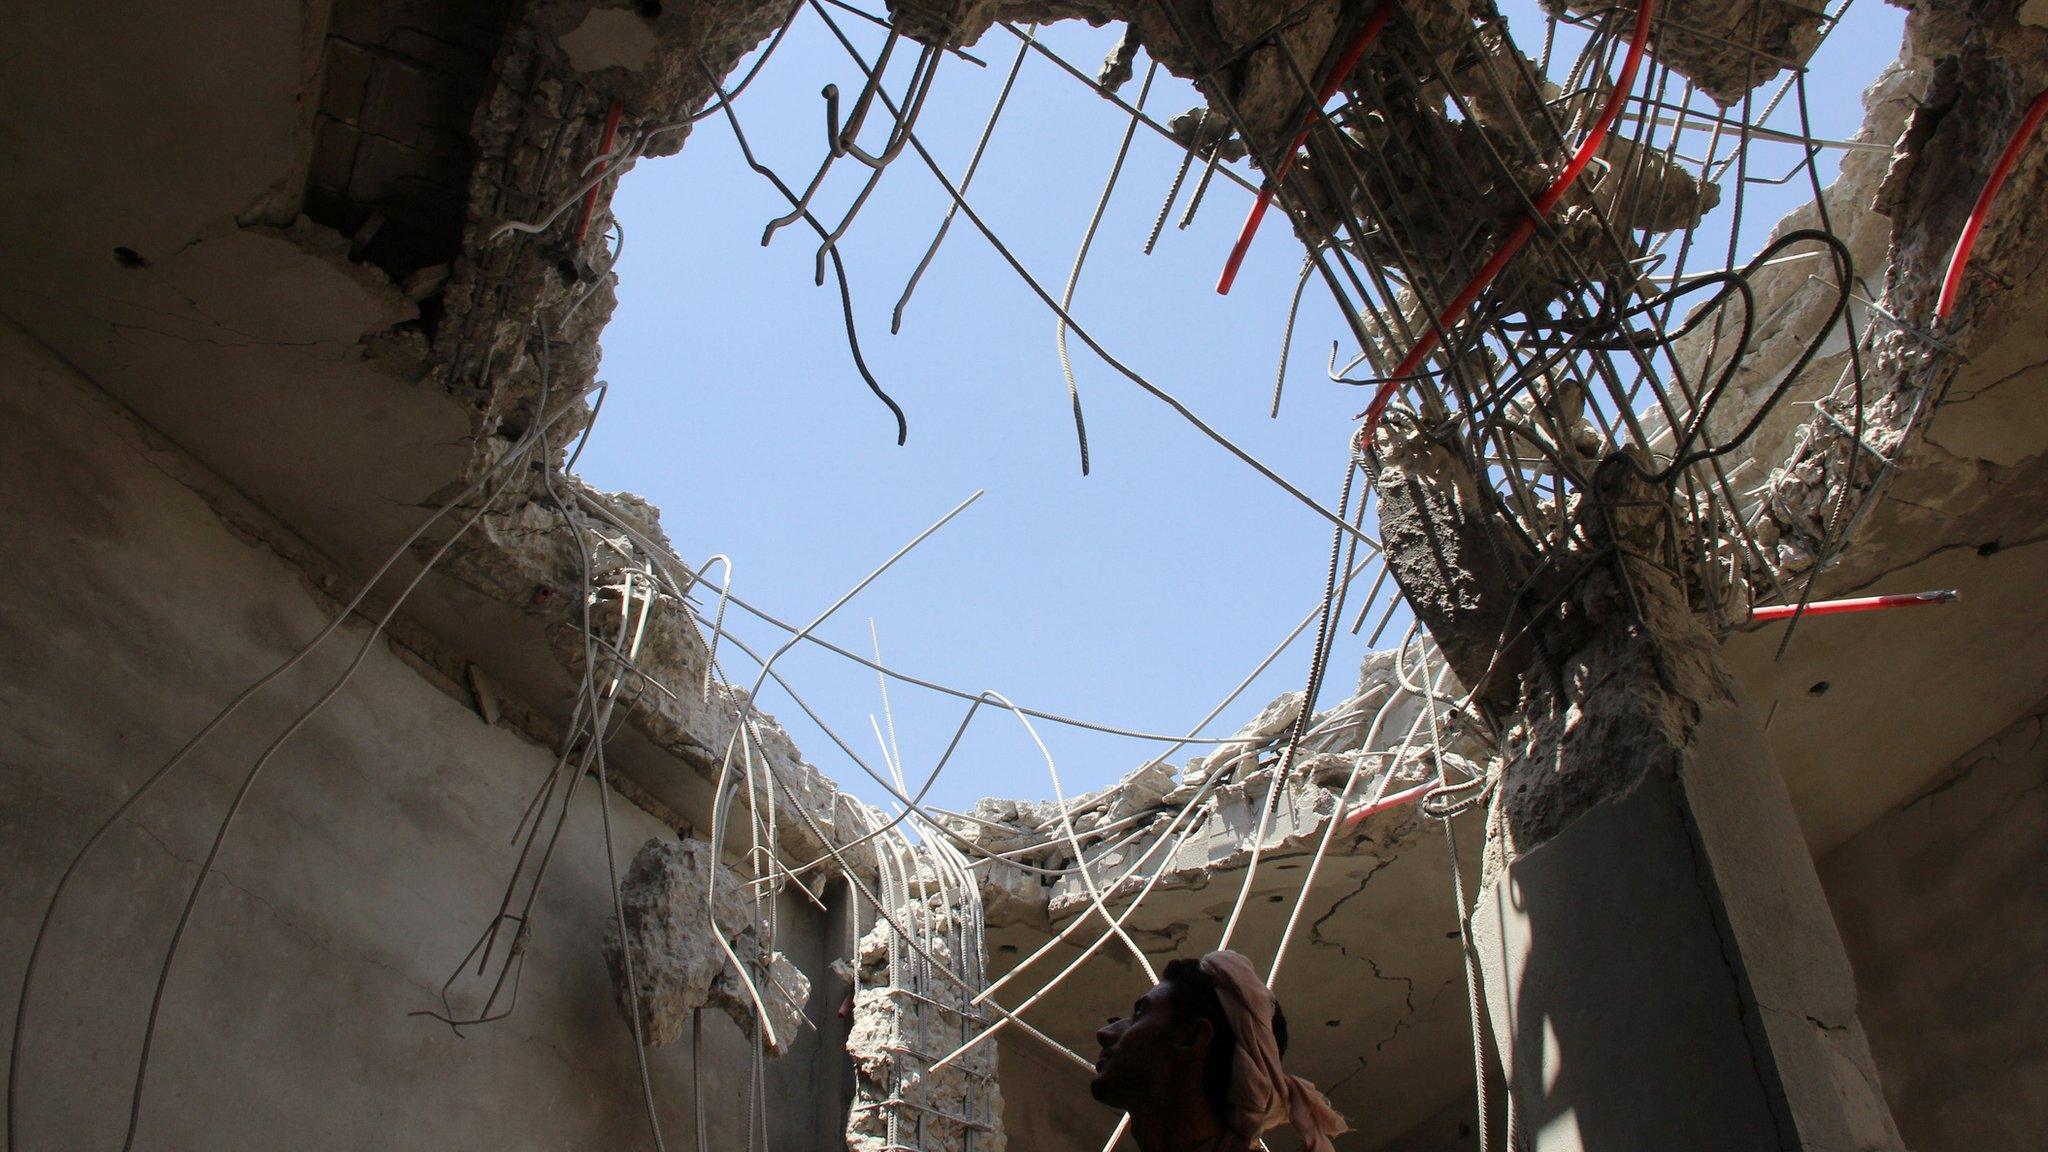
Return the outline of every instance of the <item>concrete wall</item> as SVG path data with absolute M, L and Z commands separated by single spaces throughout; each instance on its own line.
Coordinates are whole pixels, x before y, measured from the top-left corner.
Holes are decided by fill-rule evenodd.
M 1464 1096 L 1446 1105 L 1435 1114 L 1388 1143 L 1379 1146 L 1375 1152 L 1490 1152 L 1479 1144 L 1477 1128 L 1476 1095 L 1468 1091 Z M 1500 1147 L 1501 1135 L 1489 1133 L 1495 1147 Z M 1500 1098 L 1497 1090 L 1493 1099 L 1497 1102 Z M 1497 1115 L 1492 1122 L 1497 1124 L 1501 1121 Z
M 2048 998 L 2041 979 L 2048 964 L 2048 700 L 1956 763 L 1932 788 L 1883 816 L 1823 860 L 1819 868 L 1856 972 L 1864 1021 L 1889 1103 L 1908 1146 L 1918 1152 L 2034 1147 L 2048 1128 Z
M 438 689 L 379 641 L 348 688 L 271 762 L 242 811 L 195 913 L 160 1019 L 137 1148 L 577 1148 L 645 1146 L 647 1133 L 629 1033 L 614 1004 L 598 943 L 610 907 L 594 786 L 583 788 L 538 903 L 515 1012 L 464 1034 L 409 1013 L 438 1006 L 437 991 L 491 917 L 514 858 L 508 841 L 552 754 Z M 0 1022 L 11 1029 L 27 948 L 57 875 L 92 827 L 230 696 L 319 629 L 328 610 L 262 533 L 267 517 L 12 326 L 0 324 L 0 550 L 10 562 L 0 595 Z M 242 714 L 108 837 L 81 871 L 46 943 L 23 1055 L 19 1132 L 25 1148 L 117 1147 L 151 985 L 180 902 L 234 784 L 260 747 L 336 673 L 367 633 L 359 624 Z M 842 1059 L 806 1030 L 796 1052 L 772 1064 L 770 1121 L 778 1150 L 829 1146 L 838 1102 L 813 1096 L 814 1064 Z M 711 1131 L 727 1147 L 742 1141 L 748 1041 L 723 1014 L 706 1012 L 704 1088 Z M 688 1146 L 693 1119 L 687 1043 L 653 1053 L 654 1091 L 671 1146 Z M 785 905 L 784 946 L 814 978 L 813 1019 L 828 1019 L 844 989 L 824 976 L 823 916 Z M 671 832 L 615 794 L 610 799 L 621 865 L 645 838 Z

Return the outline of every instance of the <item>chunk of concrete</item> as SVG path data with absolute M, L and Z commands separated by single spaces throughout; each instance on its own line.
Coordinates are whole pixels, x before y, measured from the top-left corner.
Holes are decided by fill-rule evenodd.
M 717 863 L 710 844 L 687 837 L 678 841 L 647 840 L 630 865 L 619 889 L 627 931 L 623 939 L 616 918 L 609 922 L 602 947 L 620 1010 L 630 1021 L 632 996 L 637 992 L 641 1041 L 651 1048 L 673 1043 L 687 1032 L 693 1012 L 707 1006 L 717 1006 L 747 1030 L 755 1026 L 755 1001 L 719 939 L 723 938 L 747 969 L 767 1009 L 774 1053 L 779 1054 L 796 1034 L 810 989 L 809 980 L 783 954 L 763 948 L 741 879 Z M 634 988 L 629 989 L 625 968 L 629 940 Z M 712 914 L 714 879 L 716 903 Z

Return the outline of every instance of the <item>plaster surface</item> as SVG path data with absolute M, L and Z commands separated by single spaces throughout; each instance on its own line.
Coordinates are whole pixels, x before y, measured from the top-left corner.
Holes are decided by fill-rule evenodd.
M 2048 963 L 2048 779 L 2048 700 L 1955 762 L 1927 790 L 1894 808 L 1821 861 L 1820 872 L 1856 971 L 1865 1023 L 1884 1089 L 1908 1146 L 1919 1152 L 2026 1146 L 2048 1128 L 2048 998 L 2044 998 L 2040 976 Z
M 1540 1152 L 1648 1148 L 1780 1148 L 1778 1126 L 1753 1063 L 1735 979 L 1723 957 L 1713 911 L 1685 847 L 1689 839 L 1674 780 L 1656 773 L 1619 799 L 1596 808 L 1518 860 L 1480 894 L 1474 929 L 1493 1027 L 1503 1037 L 1509 1086 L 1521 1103 L 1521 1129 Z
M 599 946 L 610 904 L 593 786 L 583 791 L 537 905 L 515 1012 L 461 1034 L 412 1012 L 440 1007 L 437 991 L 493 914 L 514 853 L 506 840 L 554 756 L 431 684 L 380 638 L 345 691 L 282 750 L 257 783 L 203 893 L 165 997 L 137 1147 L 464 1148 L 628 1146 L 646 1139 L 630 1037 L 614 1003 Z M 12 327 L 0 327 L 0 484 L 13 513 L 0 526 L 0 545 L 21 567 L 0 589 L 0 742 L 7 770 L 0 773 L 0 960 L 7 1027 L 28 944 L 57 874 L 92 826 L 226 699 L 318 630 L 330 608 L 260 534 L 261 512 Z M 25 1148 L 117 1146 L 155 968 L 187 885 L 232 787 L 264 742 L 340 670 L 368 630 L 353 622 L 325 649 L 248 706 L 112 833 L 81 871 L 46 943 L 25 1044 L 20 1128 Z M 712 1017 L 703 1072 L 712 1133 L 740 1140 L 749 1042 L 728 1019 Z M 797 1053 L 770 1066 L 782 1148 L 811 1148 L 814 1032 L 803 1032 Z M 689 1131 L 692 1067 L 684 1045 L 650 1052 L 658 1109 L 670 1133 Z M 641 840 L 673 833 L 614 794 L 610 812 L 622 864 Z M 823 917 L 784 907 L 782 931 L 803 964 L 822 969 Z M 457 1004 L 474 1007 L 474 980 L 457 985 Z

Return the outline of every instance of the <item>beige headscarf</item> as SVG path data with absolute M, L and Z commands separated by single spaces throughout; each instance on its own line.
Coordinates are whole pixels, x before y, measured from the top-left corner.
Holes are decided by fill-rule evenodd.
M 1249 1142 L 1285 1119 L 1296 1129 L 1307 1152 L 1333 1152 L 1330 1137 L 1349 1131 L 1347 1124 L 1311 1082 L 1285 1072 L 1273 1029 L 1274 999 L 1244 955 L 1223 949 L 1209 953 L 1199 961 L 1201 971 L 1212 981 L 1237 1042 L 1229 1100 L 1232 1106 L 1230 1127 Z

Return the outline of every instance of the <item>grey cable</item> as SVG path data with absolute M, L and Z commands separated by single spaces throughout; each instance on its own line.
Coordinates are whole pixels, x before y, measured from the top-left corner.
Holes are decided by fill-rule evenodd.
M 1067 338 L 1068 316 L 1087 256 L 1125 164 L 1144 107 L 1158 69 L 1155 59 L 1149 65 L 1135 108 L 1127 125 L 1099 199 L 1085 231 L 1063 292 L 1055 331 L 1058 360 L 1069 394 L 1078 442 L 1082 476 L 1090 473 L 1090 460 L 1085 422 L 1077 384 L 1069 356 Z

